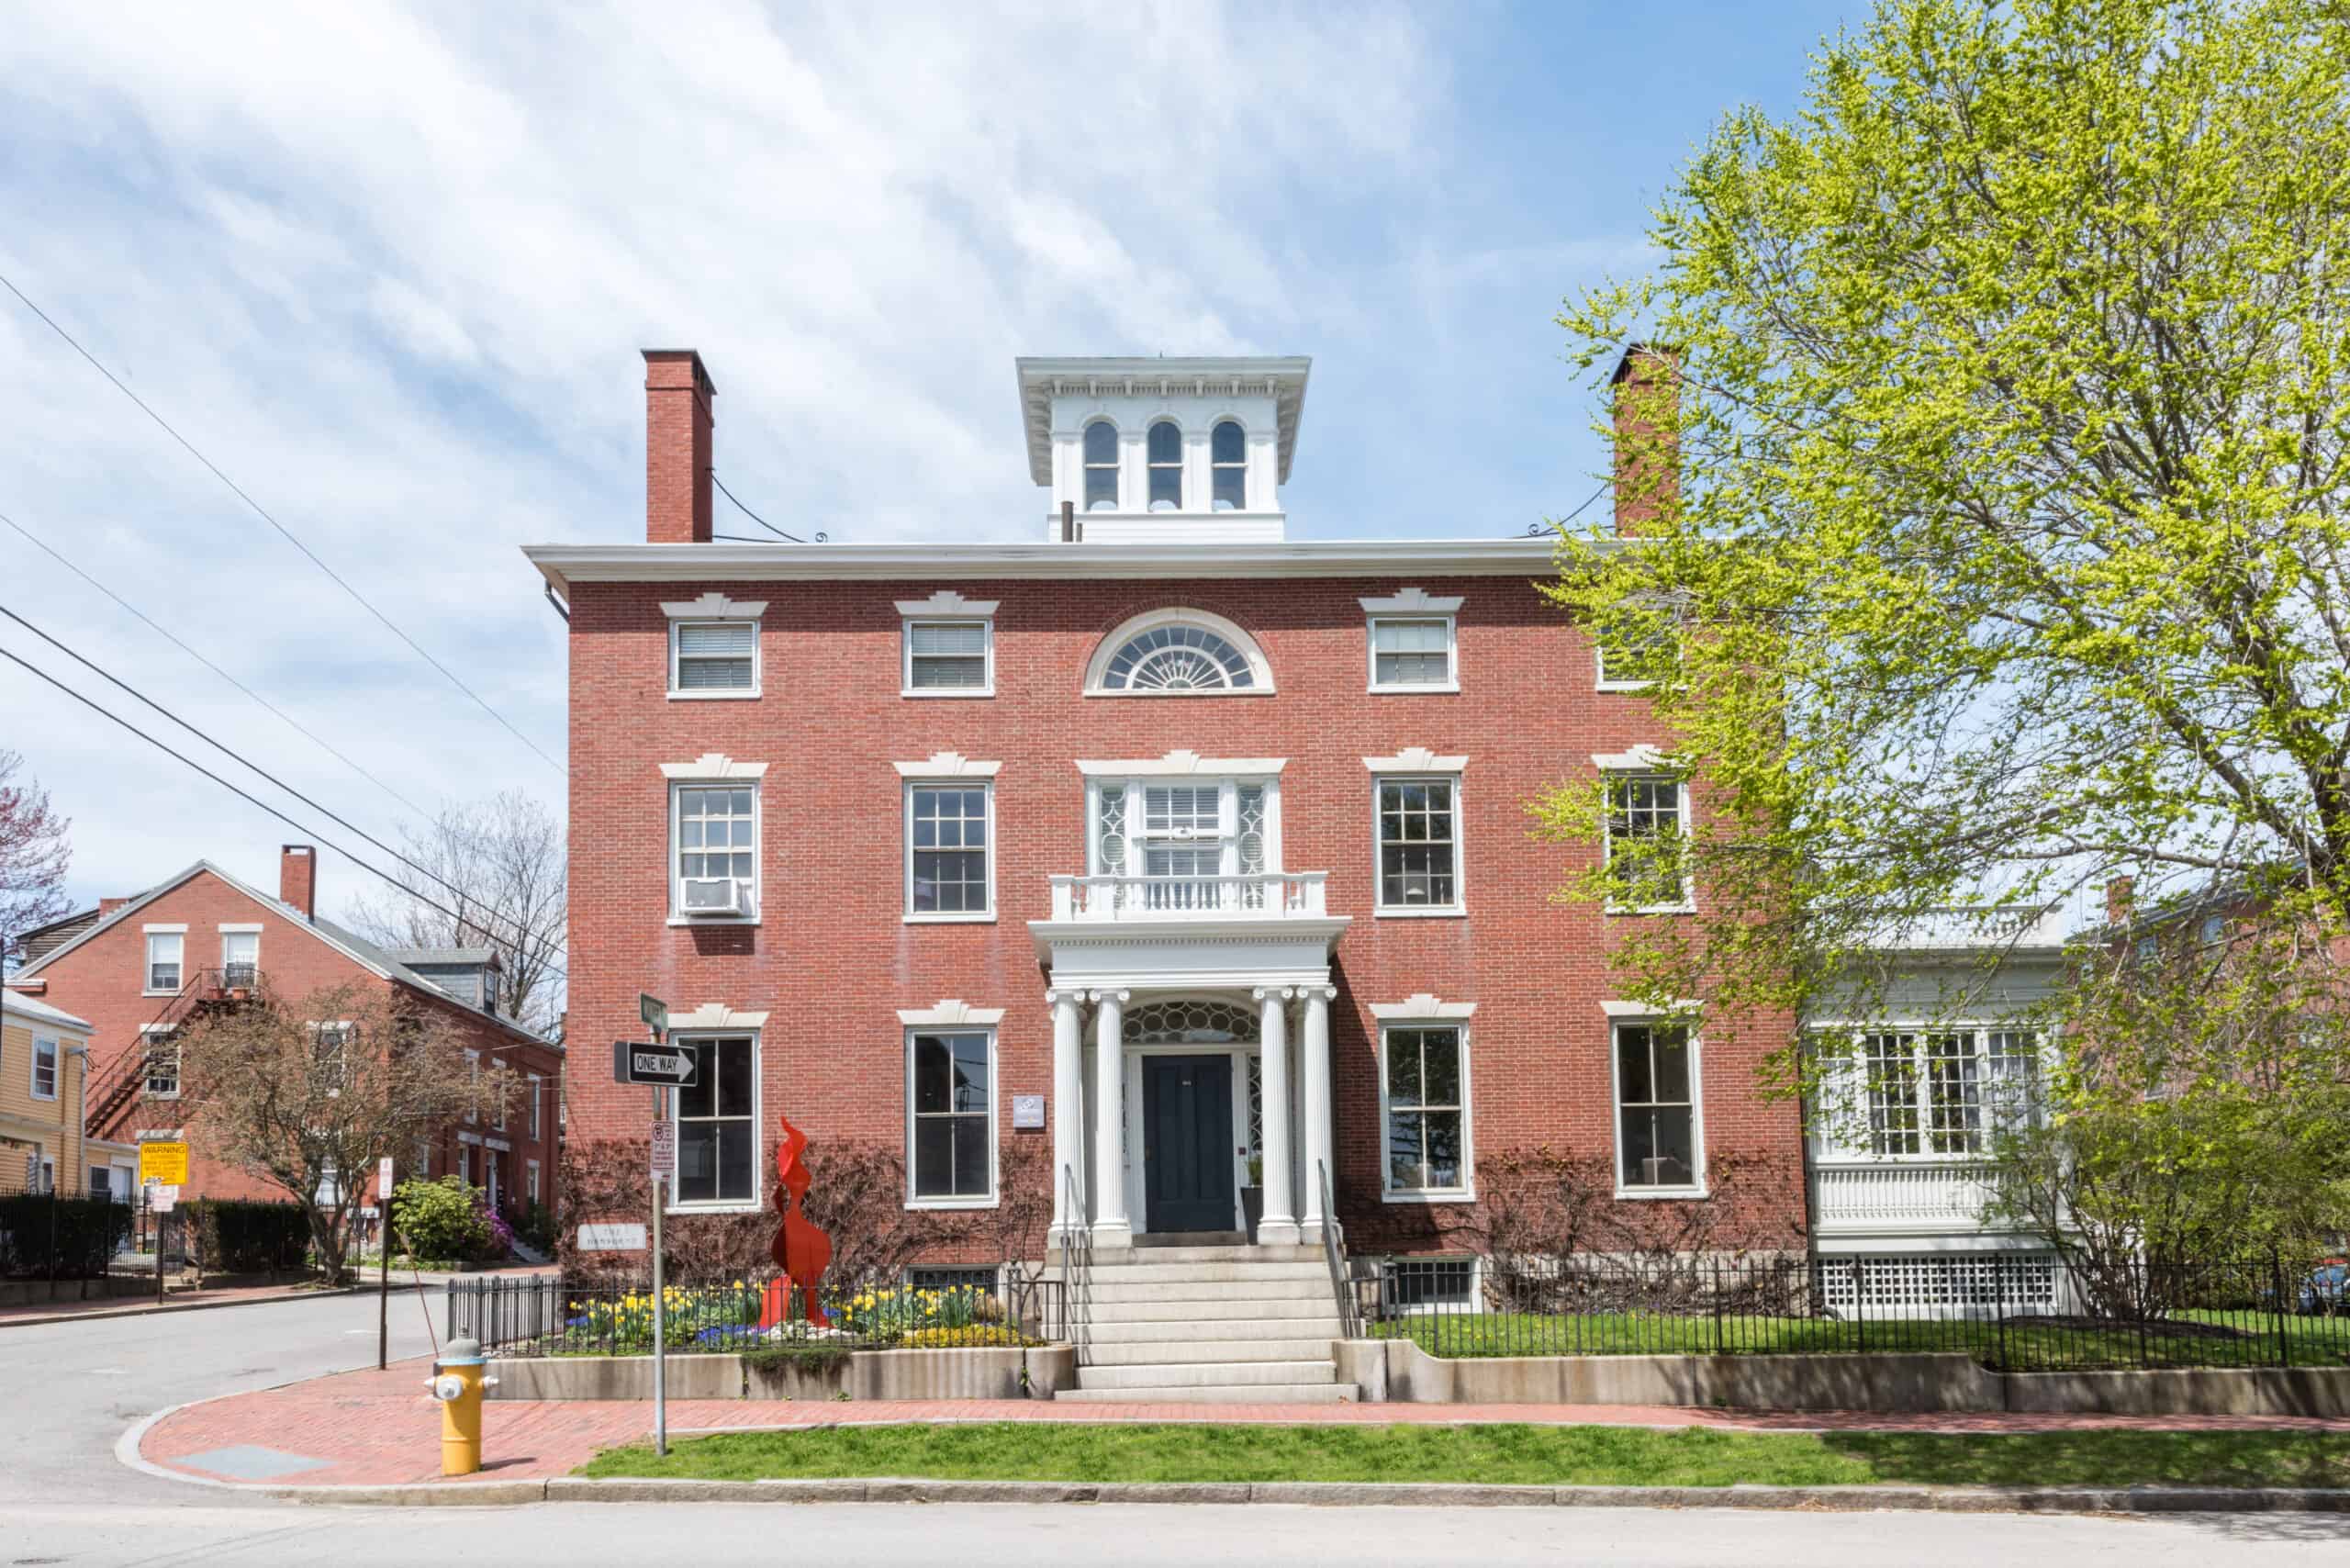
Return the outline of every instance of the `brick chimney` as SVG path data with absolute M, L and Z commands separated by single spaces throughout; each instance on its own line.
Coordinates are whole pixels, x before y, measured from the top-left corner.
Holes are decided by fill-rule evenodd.
M 308 845 L 282 845 L 279 900 L 294 908 L 307 920 L 314 920 L 317 870 L 315 849 Z
M 2110 924 L 2123 924 L 2132 918 L 2134 905 L 2134 878 L 2128 876 L 2118 876 L 2108 880 L 2105 890 L 2107 921 Z
M 1636 536 L 1651 522 L 1668 512 L 1678 503 L 1677 425 L 1679 386 L 1676 353 L 1673 350 L 1635 343 L 1628 347 L 1610 378 L 1614 399 L 1614 509 L 1617 532 L 1621 536 Z
M 647 542 L 652 543 L 709 543 L 712 537 L 712 446 L 714 386 L 696 350 L 643 350 L 646 366 Z
M 97 916 L 101 921 L 131 901 L 126 897 L 100 897 L 97 905 Z

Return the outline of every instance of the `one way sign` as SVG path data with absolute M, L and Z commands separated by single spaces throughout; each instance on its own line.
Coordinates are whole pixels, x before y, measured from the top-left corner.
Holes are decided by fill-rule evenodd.
M 690 1053 L 667 1049 L 642 1042 L 614 1042 L 614 1071 L 616 1082 L 670 1087 L 691 1086 L 695 1078 L 695 1059 Z

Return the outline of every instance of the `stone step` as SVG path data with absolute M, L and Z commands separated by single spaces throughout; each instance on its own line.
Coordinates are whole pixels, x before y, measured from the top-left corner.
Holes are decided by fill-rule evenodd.
M 1324 1262 L 1323 1250 L 1317 1247 L 1206 1244 L 1158 1246 L 1139 1244 L 1130 1249 L 1098 1250 L 1092 1254 L 1092 1263 L 1099 1268 L 1121 1268 L 1145 1264 L 1216 1262 Z
M 1143 1364 L 1113 1365 L 1088 1364 L 1078 1368 L 1077 1379 L 1080 1388 L 1194 1387 L 1248 1384 L 1296 1384 L 1335 1381 L 1335 1362 L 1327 1358 L 1282 1361 L 1173 1362 L 1162 1361 Z
M 1056 1391 L 1056 1400 L 1099 1404 L 1285 1405 L 1323 1405 L 1359 1402 L 1360 1393 L 1355 1384 L 1326 1383 L 1210 1386 L 1137 1386 L 1116 1388 L 1066 1388 Z
M 1164 1340 L 1106 1340 L 1097 1336 L 1088 1341 L 1089 1368 L 1257 1362 L 1303 1363 L 1331 1355 L 1331 1337 L 1267 1338 Z
M 1113 1302 L 1314 1299 L 1335 1305 L 1332 1288 L 1326 1277 L 1307 1277 L 1231 1280 L 1141 1280 L 1097 1277 L 1079 1289 L 1075 1298 L 1080 1312 L 1086 1303 L 1101 1304 Z
M 1342 1338 L 1343 1330 L 1339 1318 L 1326 1308 L 1320 1313 L 1287 1316 L 1172 1316 L 1160 1318 L 1104 1320 L 1097 1316 L 1086 1324 L 1089 1342 L 1094 1345 L 1162 1343 L 1190 1339 L 1317 1339 L 1326 1342 Z
M 1336 1321 L 1333 1299 L 1327 1288 L 1320 1292 L 1275 1296 L 1225 1294 L 1203 1299 L 1184 1296 L 1143 1296 L 1130 1299 L 1097 1297 L 1088 1305 L 1080 1300 L 1080 1314 L 1092 1326 L 1103 1328 L 1114 1324 L 1183 1324 L 1244 1320 L 1299 1319 Z
M 1234 1260 L 1158 1261 L 1109 1264 L 1097 1263 L 1089 1272 L 1092 1282 L 1216 1283 L 1236 1283 L 1259 1280 L 1314 1279 L 1328 1288 L 1327 1264 L 1317 1259 L 1281 1260 L 1248 1259 Z

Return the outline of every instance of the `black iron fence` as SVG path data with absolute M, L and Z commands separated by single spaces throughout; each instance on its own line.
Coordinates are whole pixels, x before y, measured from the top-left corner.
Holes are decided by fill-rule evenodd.
M 0 1193 L 0 1278 L 59 1281 L 105 1278 L 118 1255 L 130 1249 L 141 1226 L 152 1225 L 137 1195 L 98 1187 L 95 1189 L 42 1189 Z
M 1384 1260 L 1355 1282 L 1362 1315 L 1373 1337 L 1408 1338 L 1437 1357 L 1956 1353 L 2004 1372 L 2350 1365 L 2350 1293 L 2339 1258 L 2294 1264 L 2279 1256 L 2180 1265 L 2121 1264 L 2083 1282 L 2048 1254 L 1971 1253 L 1895 1257 L 1657 1260 L 1444 1258 Z
M 900 1282 L 824 1292 L 822 1304 L 830 1324 L 821 1327 L 807 1319 L 800 1293 L 778 1278 L 751 1278 L 713 1285 L 668 1285 L 663 1293 L 666 1342 L 671 1353 L 735 1353 L 804 1345 L 829 1345 L 846 1350 L 1021 1347 L 1068 1338 L 1066 1282 L 1009 1270 L 996 1287 L 958 1283 L 933 1288 Z M 474 1337 L 487 1350 L 510 1357 L 648 1355 L 653 1344 L 654 1294 L 650 1285 L 569 1285 L 555 1278 L 489 1277 L 453 1281 L 446 1287 L 446 1333 Z

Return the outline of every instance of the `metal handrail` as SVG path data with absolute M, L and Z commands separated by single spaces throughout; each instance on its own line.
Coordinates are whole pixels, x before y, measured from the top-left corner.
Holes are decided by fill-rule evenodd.
M 1072 1346 L 1077 1365 L 1090 1364 L 1090 1329 L 1091 1253 L 1090 1228 L 1085 1223 L 1073 1166 L 1063 1165 L 1064 1222 L 1060 1238 L 1065 1327 Z
M 1326 1161 L 1315 1160 L 1320 1191 L 1322 1216 L 1321 1239 L 1337 1307 L 1343 1336 L 1351 1340 L 1364 1337 L 1359 1300 L 1348 1275 L 1344 1249 L 1343 1229 L 1336 1215 L 1333 1192 Z

